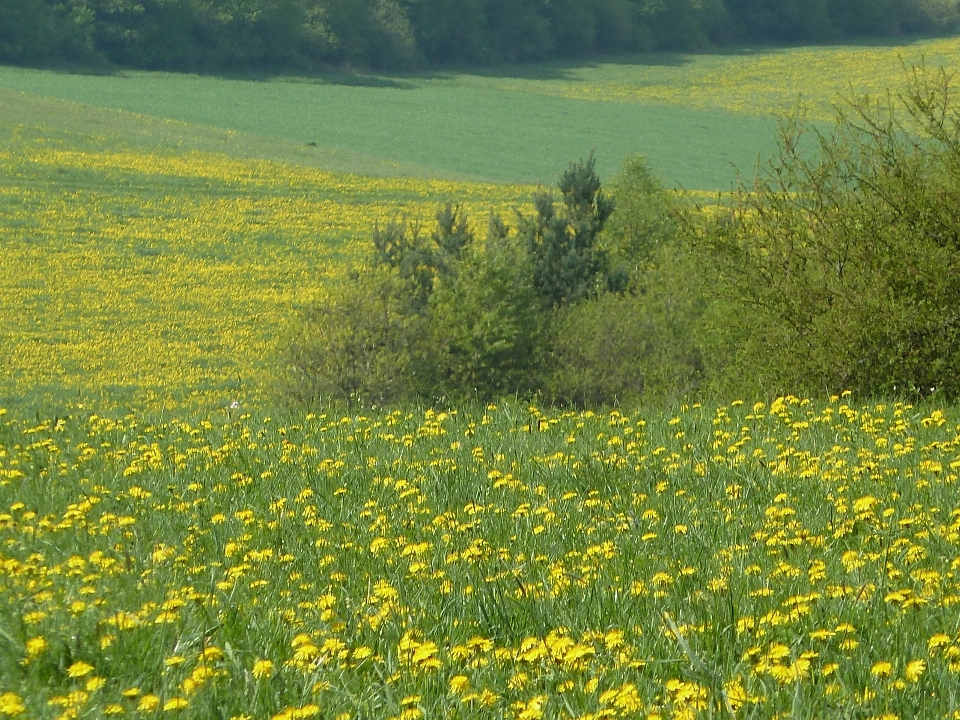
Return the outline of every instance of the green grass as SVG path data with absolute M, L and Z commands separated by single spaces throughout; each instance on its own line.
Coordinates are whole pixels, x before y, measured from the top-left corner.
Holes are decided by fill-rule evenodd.
M 301 416 L 282 421 L 254 414 L 212 413 L 200 421 L 132 415 L 116 422 L 90 415 L 0 418 L 0 710 L 52 720 L 68 709 L 94 719 L 120 711 L 136 717 L 225 718 L 528 718 L 729 718 L 727 702 L 739 718 L 950 718 L 958 708 L 960 519 L 956 490 L 960 459 L 960 416 L 901 404 L 853 407 L 843 399 L 814 404 L 792 398 L 770 404 L 678 408 L 675 414 L 546 413 L 514 404 L 441 413 L 411 409 L 358 417 Z
M 551 184 L 568 161 L 595 151 L 602 176 L 617 172 L 626 154 L 643 153 L 669 184 L 704 190 L 729 190 L 736 168 L 749 176 L 758 158 L 769 156 L 776 138 L 775 114 L 792 111 L 801 100 L 815 120 L 830 120 L 833 103 L 849 92 L 880 93 L 903 84 L 903 65 L 922 62 L 956 69 L 960 40 L 951 38 L 890 45 L 749 49 L 721 54 L 648 56 L 592 63 L 568 63 L 394 76 L 338 74 L 316 77 L 222 77 L 136 72 L 89 74 L 0 68 L 0 87 L 27 94 L 0 96 L 0 119 L 38 107 L 38 98 L 48 97 L 180 121 L 177 131 L 209 144 L 220 131 L 242 132 L 231 148 L 247 155 L 282 154 L 299 162 L 350 172 Z M 48 110 L 36 110 L 37 122 L 47 122 Z M 94 112 L 90 107 L 70 110 L 80 116 Z
M 607 177 L 616 171 L 628 153 L 648 153 L 654 168 L 673 183 L 696 189 L 730 189 L 734 167 L 751 168 L 761 153 L 769 152 L 775 136 L 776 124 L 768 118 L 743 117 L 726 111 L 598 101 L 510 91 L 457 81 L 408 79 L 385 87 L 349 86 L 330 82 L 260 81 L 169 74 L 131 73 L 104 76 L 78 75 L 4 68 L 0 73 L 0 85 L 34 95 L 59 98 L 205 126 L 224 128 L 298 144 L 317 143 L 317 154 L 326 149 L 432 169 L 434 175 L 498 181 L 553 182 L 569 161 L 595 152 L 601 172 Z

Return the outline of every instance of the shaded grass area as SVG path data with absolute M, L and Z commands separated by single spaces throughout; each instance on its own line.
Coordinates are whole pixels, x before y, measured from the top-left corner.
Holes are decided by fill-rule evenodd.
M 476 179 L 459 172 L 445 172 L 441 169 L 394 161 L 327 145 L 288 141 L 280 138 L 197 124 L 51 97 L 46 97 L 0 87 L 0 132 L 12 134 L 16 132 L 39 136 L 87 150 L 101 150 L 107 147 L 130 149 L 148 152 L 210 152 L 245 158 L 267 160 L 335 172 L 386 177 L 459 180 Z

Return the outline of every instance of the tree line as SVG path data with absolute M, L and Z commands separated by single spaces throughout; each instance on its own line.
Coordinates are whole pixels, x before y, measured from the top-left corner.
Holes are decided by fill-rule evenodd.
M 465 64 L 505 63 L 602 54 L 686 50 L 743 42 L 792 42 L 954 31 L 960 24 L 958 0 L 3 0 L 0 4 L 0 62 L 31 65 L 76 64 L 196 71 L 239 69 L 312 69 L 335 66 L 394 69 Z
M 949 74 L 916 69 L 904 94 L 880 102 L 854 98 L 825 132 L 796 118 L 783 122 L 779 155 L 720 205 L 701 209 L 661 185 L 640 157 L 629 159 L 619 176 L 603 189 L 591 159 L 571 164 L 555 189 L 535 195 L 532 214 L 489 218 L 484 238 L 454 204 L 442 209 L 432 230 L 398 222 L 376 230 L 368 261 L 298 318 L 284 346 L 282 391 L 297 404 L 383 405 L 409 401 L 488 401 L 507 396 L 536 397 L 548 403 L 594 407 L 616 403 L 661 402 L 685 397 L 819 395 L 850 390 L 879 397 L 960 396 L 960 105 Z

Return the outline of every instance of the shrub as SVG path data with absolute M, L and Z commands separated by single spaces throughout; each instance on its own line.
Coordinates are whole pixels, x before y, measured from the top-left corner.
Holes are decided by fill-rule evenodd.
M 431 299 L 432 346 L 437 354 L 436 368 L 438 388 L 450 399 L 469 397 L 494 398 L 506 395 L 527 395 L 539 389 L 547 318 L 540 310 L 529 259 L 498 218 L 491 218 L 487 242 L 483 247 L 472 247 L 454 281 L 441 285 Z
M 942 391 L 952 396 L 960 395 L 960 111 L 947 74 L 915 70 L 907 93 L 880 103 L 857 99 L 839 113 L 832 133 L 822 133 L 796 120 L 784 123 L 779 157 L 750 185 L 741 185 L 730 208 L 713 214 L 707 222 L 685 224 L 686 238 L 712 261 L 722 294 L 741 310 L 728 316 L 727 334 L 739 343 L 731 359 L 740 378 L 749 377 L 768 392 L 833 392 L 849 389 L 870 393 Z
M 396 268 L 381 266 L 357 272 L 341 287 L 308 308 L 286 344 L 284 362 L 286 369 L 282 393 L 296 404 L 314 406 L 332 403 L 366 406 L 381 405 L 419 397 L 429 381 L 423 377 L 428 350 L 429 330 L 425 316 L 411 311 L 411 298 L 417 293 L 413 281 L 402 277 Z
M 576 303 L 598 291 L 608 267 L 605 252 L 597 245 L 597 238 L 614 209 L 613 202 L 602 193 L 600 180 L 595 171 L 595 161 L 592 155 L 586 162 L 572 163 L 561 177 L 559 184 L 563 201 L 562 209 L 558 212 L 552 195 L 546 192 L 534 195 L 535 217 L 521 219 L 518 232 L 526 244 L 532 267 L 534 287 L 545 305 L 554 306 Z
M 600 240 L 608 255 L 611 272 L 619 278 L 614 285 L 624 282 L 627 278 L 634 282 L 643 274 L 657 252 L 663 245 L 674 241 L 676 234 L 676 223 L 674 217 L 676 202 L 674 197 L 666 191 L 659 179 L 651 172 L 644 156 L 633 156 L 626 159 L 621 173 L 614 178 L 610 186 L 616 209 L 605 225 Z
M 702 330 L 707 319 L 708 305 L 697 263 L 680 247 L 671 243 L 658 247 L 640 273 L 635 276 L 629 293 L 605 293 L 559 313 L 555 323 L 552 348 L 552 372 L 549 394 L 552 401 L 584 407 L 595 407 L 603 405 L 670 401 L 698 390 L 704 382 L 706 348 Z

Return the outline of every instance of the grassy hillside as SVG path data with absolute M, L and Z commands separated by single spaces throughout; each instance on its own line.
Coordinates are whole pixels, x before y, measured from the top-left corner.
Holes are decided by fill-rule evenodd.
M 960 457 L 960 417 L 904 405 L 852 407 L 842 398 L 819 404 L 788 398 L 770 404 L 680 408 L 676 415 L 547 414 L 514 405 L 449 413 L 411 411 L 341 419 L 318 415 L 285 425 L 261 415 L 212 415 L 201 423 L 131 417 L 115 422 L 87 414 L 59 419 L 3 417 L 0 430 L 0 564 L 0 714 L 40 718 L 119 716 L 196 718 L 513 718 L 531 720 L 642 718 L 951 718 L 958 709 L 960 518 L 956 489 Z
M 455 174 L 499 182 L 551 182 L 568 160 L 596 151 L 604 175 L 615 171 L 626 154 L 646 151 L 671 181 L 693 188 L 729 189 L 735 165 L 749 168 L 771 144 L 776 125 L 768 119 L 744 118 L 728 112 L 633 103 L 607 102 L 515 91 L 468 81 L 422 79 L 384 80 L 382 86 L 344 85 L 336 82 L 275 80 L 258 81 L 164 74 L 128 73 L 112 76 L 87 76 L 4 69 L 0 82 L 8 88 L 208 126 L 214 126 L 285 140 L 432 168 L 436 174 Z
M 284 163 L 176 147 L 147 131 L 133 136 L 139 146 L 116 136 L 17 126 L 8 128 L 0 159 L 0 232 L 4 249 L 0 264 L 0 342 L 9 350 L 0 357 L 0 402 L 20 405 L 82 399 L 99 401 L 101 408 L 120 402 L 160 407 L 170 404 L 206 405 L 264 396 L 277 341 L 298 306 L 365 252 L 373 225 L 397 218 L 427 222 L 445 201 L 461 200 L 479 225 L 493 208 L 509 216 L 529 199 L 530 187 L 351 175 Z M 190 145 L 189 129 L 178 128 L 176 136 Z M 201 132 L 196 145 L 216 142 Z
M 435 175 L 469 177 L 497 181 L 550 182 L 567 160 L 596 151 L 601 174 L 614 173 L 627 153 L 648 153 L 654 168 L 672 183 L 695 189 L 729 190 L 734 166 L 749 173 L 758 156 L 769 153 L 776 130 L 770 114 L 791 110 L 802 97 L 816 118 L 830 119 L 832 102 L 851 90 L 878 93 L 902 83 L 902 65 L 921 61 L 956 68 L 960 54 L 960 39 L 920 41 L 905 46 L 852 46 L 647 57 L 592 64 L 558 64 L 468 73 L 442 73 L 408 76 L 331 75 L 327 77 L 238 79 L 153 73 L 124 72 L 111 75 L 89 75 L 2 68 L 0 87 L 203 125 L 235 130 L 302 145 L 316 142 L 318 155 L 325 150 L 429 168 Z
M 444 201 L 464 200 L 478 225 L 494 207 L 513 220 L 513 210 L 529 200 L 532 185 L 485 182 L 515 178 L 552 183 L 568 160 L 594 149 L 607 178 L 629 151 L 645 151 L 668 181 L 704 191 L 730 187 L 734 162 L 745 169 L 773 144 L 775 123 L 768 113 L 789 107 L 802 92 L 816 117 L 827 117 L 827 99 L 846 84 L 871 91 L 903 81 L 898 53 L 907 62 L 923 54 L 931 64 L 957 65 L 960 40 L 936 40 L 903 47 L 815 48 L 705 56 L 672 56 L 613 64 L 540 66 L 495 72 L 396 77 L 344 75 L 321 78 L 238 79 L 134 73 L 97 76 L 0 68 L 0 331 L 0 400 L 24 406 L 73 400 L 125 405 L 223 405 L 237 398 L 264 398 L 275 348 L 291 313 L 366 248 L 372 226 L 394 216 L 427 221 Z

